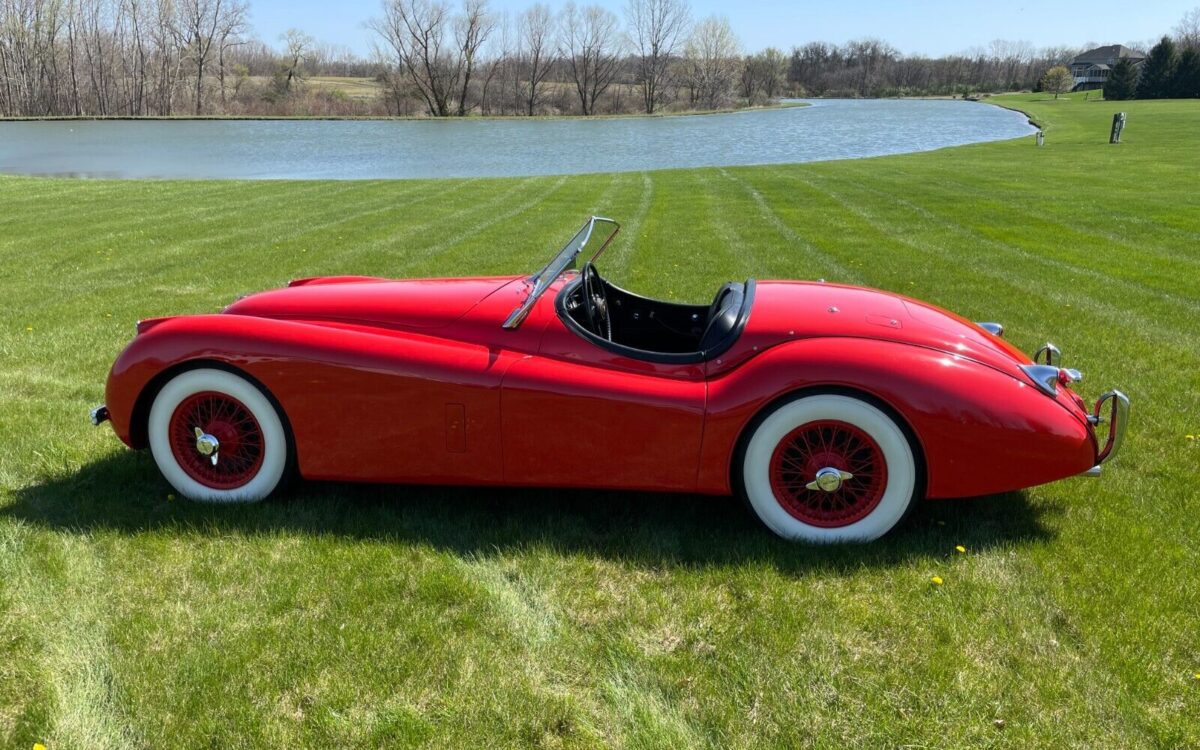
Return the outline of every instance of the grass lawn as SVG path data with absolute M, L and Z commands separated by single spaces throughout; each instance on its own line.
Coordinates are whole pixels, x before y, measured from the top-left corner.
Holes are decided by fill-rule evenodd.
M 0 177 L 0 725 L 0 746 L 13 748 L 390 746 L 701 747 L 1197 747 L 1200 737 L 1200 102 L 1101 102 L 1031 96 L 998 98 L 1043 122 L 1048 136 L 897 157 L 801 165 L 522 179 L 388 182 L 134 182 Z M 174 499 L 147 454 L 128 452 L 108 430 L 89 427 L 86 409 L 102 401 L 104 376 L 140 317 L 216 311 L 239 294 L 318 274 L 455 275 L 533 270 L 593 211 L 620 218 L 626 229 L 603 263 L 606 275 L 641 292 L 703 302 L 728 278 L 822 278 L 891 289 L 1008 326 L 1009 338 L 1028 350 L 1051 338 L 1084 374 L 1088 399 L 1115 384 L 1133 398 L 1132 434 L 1100 480 L 1074 479 L 1002 497 L 925 504 L 893 535 L 870 546 L 826 549 L 789 545 L 770 536 L 732 499 L 633 494 L 303 485 L 290 496 L 250 507 L 208 507 Z M 1122 146 L 1107 146 L 1108 122 L 1118 108 L 1130 114 Z

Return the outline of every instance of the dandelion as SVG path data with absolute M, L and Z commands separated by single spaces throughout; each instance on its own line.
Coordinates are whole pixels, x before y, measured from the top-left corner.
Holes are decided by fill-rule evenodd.
M 966 550 L 965 546 L 961 545 L 956 545 L 955 549 L 957 553 L 961 554 L 965 554 Z
M 1194 441 L 1196 439 L 1194 434 L 1188 434 L 1187 436 L 1186 434 L 1186 439 L 1190 441 Z
M 937 586 L 941 586 L 944 582 L 940 576 L 935 575 L 930 578 L 931 583 Z
M 170 501 L 174 501 L 176 498 L 175 494 L 168 494 L 167 496 L 167 500 Z
M 27 326 L 26 329 L 27 332 L 31 332 L 34 330 L 32 326 Z
M 39 742 L 33 744 L 32 750 L 46 750 L 45 745 Z

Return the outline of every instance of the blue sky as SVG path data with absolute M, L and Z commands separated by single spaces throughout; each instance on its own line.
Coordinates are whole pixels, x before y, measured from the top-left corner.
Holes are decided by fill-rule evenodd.
M 913 0 L 909 2 L 888 2 L 884 0 L 744 0 L 734 3 L 711 0 L 691 0 L 695 16 L 726 15 L 747 50 L 756 50 L 768 46 L 787 48 L 813 40 L 840 42 L 867 36 L 881 37 L 903 52 L 936 55 L 959 52 L 995 39 L 1026 40 L 1037 46 L 1119 43 L 1152 39 L 1169 31 L 1190 8 L 1196 7 L 1200 0 L 1089 0 L 1083 3 L 1035 0 Z M 365 20 L 379 14 L 380 0 L 250 0 L 253 28 L 264 41 L 277 45 L 279 35 L 289 27 L 298 27 L 321 41 L 347 46 L 361 54 L 370 51 L 371 34 L 362 27 Z M 524 0 L 491 0 L 493 9 L 517 12 L 530 4 Z M 597 1 L 620 14 L 625 0 Z M 560 8 L 566 0 L 545 0 L 552 9 Z M 577 0 L 580 5 L 598 0 Z

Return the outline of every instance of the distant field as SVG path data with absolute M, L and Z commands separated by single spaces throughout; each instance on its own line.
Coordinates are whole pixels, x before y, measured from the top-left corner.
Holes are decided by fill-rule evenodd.
M 1032 95 L 992 99 L 1027 111 L 1047 129 L 1042 149 L 1030 138 L 898 157 L 801 165 L 519 179 L 391 182 L 128 182 L 0 177 L 0 297 L 5 303 L 0 347 L 0 746 L 17 748 L 308 747 L 1195 747 L 1200 745 L 1200 125 L 1200 102 L 1100 102 Z M 703 302 L 728 278 L 818 277 L 891 289 L 1008 326 L 1008 337 L 1027 351 L 1050 338 L 1083 373 L 1088 398 L 1115 384 L 1132 396 L 1134 421 L 1122 454 L 1098 480 L 1075 479 L 1001 497 L 924 504 L 893 536 L 871 546 L 829 549 L 793 546 L 771 537 L 732 499 L 631 494 L 303 485 L 291 496 L 251 507 L 206 507 L 175 499 L 146 454 L 125 451 L 109 430 L 87 426 L 86 409 L 101 402 L 107 368 L 144 316 L 217 311 L 237 295 L 317 274 L 447 275 L 524 272 L 537 267 L 590 212 L 616 216 L 626 228 L 602 260 L 605 274 L 642 293 Z M 1129 112 L 1123 145 L 1107 145 L 1108 122 L 1116 109 Z M 563 462 L 587 460 L 563 445 Z
M 335 77 L 330 76 L 322 77 L 313 76 L 307 79 L 306 84 L 315 88 L 333 91 L 341 91 L 351 98 L 370 99 L 378 98 L 384 95 L 384 87 L 373 78 Z

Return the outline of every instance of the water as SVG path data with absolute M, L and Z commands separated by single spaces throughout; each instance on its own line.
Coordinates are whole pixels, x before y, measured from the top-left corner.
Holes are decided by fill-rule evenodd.
M 0 172 L 125 178 L 332 179 L 517 176 L 800 162 L 885 155 L 1019 137 L 1036 131 L 1021 114 L 990 105 L 956 100 L 812 100 L 809 106 L 701 116 L 599 119 L 504 119 L 377 121 L 232 120 L 0 122 Z

